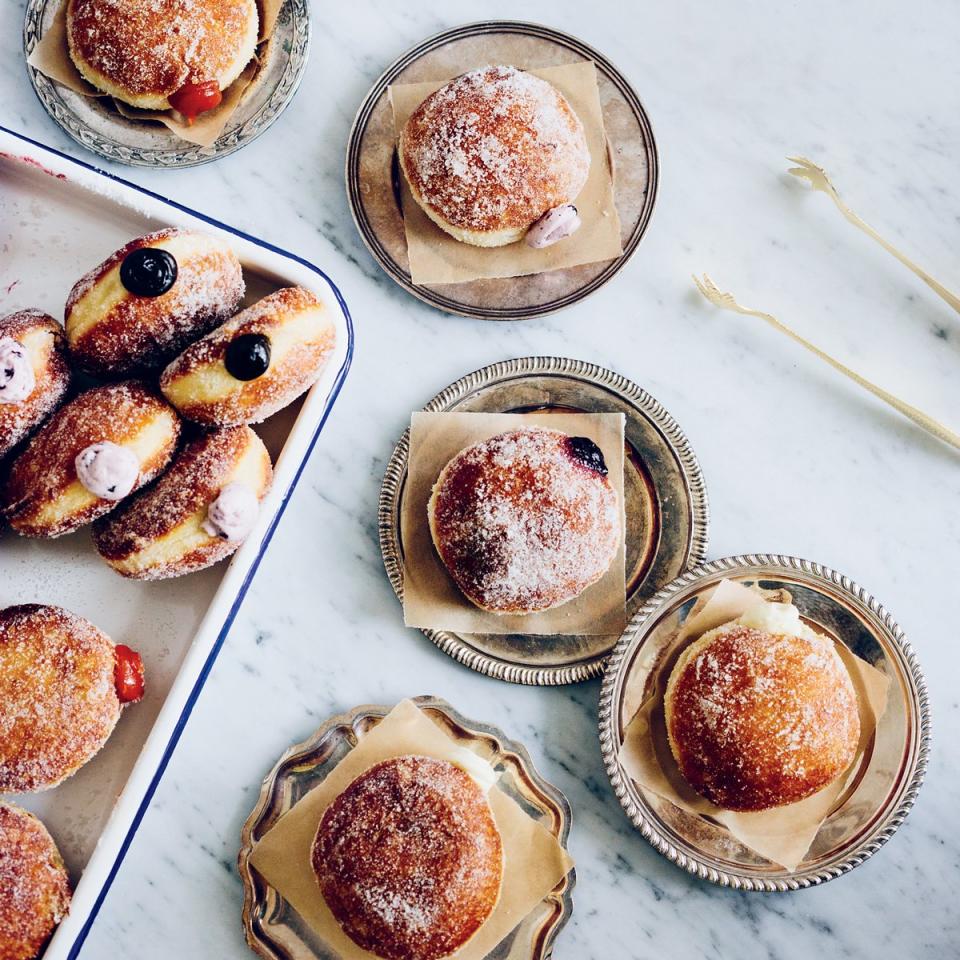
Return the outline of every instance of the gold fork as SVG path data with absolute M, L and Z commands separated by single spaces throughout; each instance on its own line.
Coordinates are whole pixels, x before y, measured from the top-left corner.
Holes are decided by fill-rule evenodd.
M 694 275 L 693 280 L 701 294 L 715 306 L 741 314 L 760 318 L 814 354 L 840 372 L 907 417 L 922 428 L 948 445 L 960 450 L 960 436 L 928 415 L 863 377 L 798 334 L 771 314 L 742 306 L 731 293 L 719 290 L 710 277 L 704 273 L 702 279 Z
M 788 160 L 799 165 L 788 169 L 788 173 L 807 181 L 814 189 L 824 193 L 831 198 L 844 217 L 851 223 L 872 238 L 913 272 L 953 308 L 960 313 L 960 297 L 950 291 L 881 236 L 844 203 L 825 171 L 807 158 L 799 157 L 787 157 Z

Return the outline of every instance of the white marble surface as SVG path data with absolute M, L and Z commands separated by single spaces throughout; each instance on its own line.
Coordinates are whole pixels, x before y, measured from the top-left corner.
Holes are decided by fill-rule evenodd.
M 826 200 L 784 177 L 785 154 L 800 152 L 822 161 L 856 209 L 954 287 L 960 286 L 960 191 L 956 180 L 960 135 L 960 8 L 954 0 L 715 4 L 697 0 L 631 5 L 610 0 L 413 4 L 352 0 L 347 4 L 315 3 L 313 52 L 304 85 L 289 111 L 263 139 L 217 164 L 181 173 L 117 172 L 317 261 L 342 286 L 357 324 L 357 356 L 349 381 L 82 955 L 198 958 L 247 956 L 239 923 L 241 890 L 234 866 L 240 825 L 254 802 L 258 781 L 285 747 L 339 709 L 430 691 L 524 739 L 544 773 L 564 790 L 576 811 L 571 846 L 579 864 L 575 915 L 555 947 L 559 958 L 730 957 L 948 957 L 960 951 L 954 745 L 960 732 L 956 622 L 949 618 L 960 539 L 960 458 L 753 320 L 715 313 L 691 293 L 690 272 L 707 270 L 748 302 L 772 310 L 861 370 L 960 429 L 960 317 L 839 217 Z M 607 786 L 595 735 L 597 683 L 556 690 L 514 688 L 473 674 L 439 654 L 418 632 L 406 629 L 381 566 L 374 518 L 384 464 L 412 409 L 463 373 L 498 359 L 536 353 L 567 355 L 606 364 L 639 382 L 663 402 L 687 431 L 705 470 L 712 505 L 711 557 L 754 550 L 791 553 L 836 566 L 875 593 L 898 617 L 920 655 L 930 681 L 936 742 L 927 784 L 905 827 L 871 862 L 834 884 L 792 896 L 739 895 L 695 881 L 662 859 L 633 831 Z M 652 116 L 662 155 L 663 183 L 652 228 L 633 262 L 600 293 L 560 315 L 521 325 L 496 325 L 451 318 L 420 305 L 381 274 L 354 232 L 344 199 L 342 154 L 352 115 L 372 80 L 404 48 L 441 28 L 493 15 L 541 21 L 577 34 L 609 56 L 631 78 Z M 21 3 L 5 2 L 0 13 L 0 118 L 6 125 L 89 160 L 44 114 L 28 84 L 20 50 Z

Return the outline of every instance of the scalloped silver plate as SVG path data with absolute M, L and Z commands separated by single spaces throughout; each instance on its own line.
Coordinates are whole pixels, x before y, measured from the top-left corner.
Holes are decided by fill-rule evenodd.
M 80 145 L 109 160 L 130 165 L 166 168 L 190 167 L 213 161 L 241 149 L 266 131 L 291 101 L 300 83 L 306 65 L 310 41 L 309 0 L 286 0 L 281 9 L 275 30 L 270 39 L 267 63 L 246 92 L 224 131 L 211 147 L 203 148 L 179 139 L 159 123 L 124 118 L 105 101 L 82 96 L 60 85 L 28 66 L 27 71 L 38 98 L 52 119 Z M 23 32 L 24 54 L 28 57 L 51 22 L 63 0 L 27 0 Z
M 339 761 L 390 712 L 391 707 L 364 705 L 330 719 L 304 741 L 289 748 L 264 780 L 258 802 L 242 828 L 238 867 L 244 889 L 242 920 L 248 945 L 266 960 L 336 960 L 279 893 L 250 866 L 249 859 L 256 843 L 294 804 L 329 774 Z M 573 816 L 567 798 L 538 772 L 525 748 L 492 725 L 466 719 L 441 698 L 422 696 L 413 701 L 455 740 L 470 745 L 500 773 L 499 786 L 556 836 L 562 847 L 566 848 Z M 567 875 L 489 956 L 489 960 L 548 960 L 557 936 L 572 915 L 575 869 Z
M 548 357 L 528 357 L 498 363 L 475 371 L 445 388 L 423 408 L 429 412 L 541 412 L 547 410 L 625 413 L 626 452 L 624 487 L 627 519 L 627 616 L 680 572 L 702 561 L 707 549 L 708 503 L 701 469 L 685 435 L 664 407 L 635 383 L 610 370 L 578 360 Z M 450 631 L 423 629 L 423 633 L 444 652 L 466 666 L 494 678 L 524 684 L 553 685 L 577 682 L 599 675 L 618 637 L 602 637 L 458 634 Z M 395 448 L 383 480 L 379 505 L 379 535 L 385 567 L 397 597 L 402 601 L 404 552 L 400 534 L 399 514 L 406 480 L 409 430 Z
M 926 684 L 915 656 L 900 627 L 878 601 L 854 582 L 830 568 L 793 557 L 761 554 L 736 556 L 710 562 L 681 575 L 653 596 L 635 615 L 608 662 L 600 699 L 599 728 L 603 760 L 614 790 L 631 821 L 658 852 L 691 874 L 721 885 L 751 891 L 784 892 L 821 884 L 850 871 L 871 856 L 894 834 L 911 809 L 924 778 L 930 746 L 930 718 Z M 805 860 L 790 872 L 747 849 L 706 818 L 690 815 L 664 800 L 640 790 L 620 766 L 617 756 L 629 717 L 624 715 L 624 696 L 628 678 L 647 684 L 656 670 L 656 648 L 691 608 L 697 596 L 724 578 L 789 591 L 802 614 L 890 678 L 888 706 L 851 785 L 844 792 L 817 835 Z

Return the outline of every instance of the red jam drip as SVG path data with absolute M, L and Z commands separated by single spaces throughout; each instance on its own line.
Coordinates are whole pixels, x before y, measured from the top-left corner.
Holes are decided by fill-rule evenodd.
M 118 698 L 121 703 L 127 703 L 136 702 L 143 698 L 144 690 L 144 673 L 142 659 L 138 653 L 126 645 L 116 645 L 115 650 L 115 686 Z
M 214 80 L 197 82 L 189 81 L 168 98 L 171 107 L 183 115 L 187 120 L 188 125 L 192 125 L 198 115 L 215 108 L 222 102 L 223 97 L 218 83 Z

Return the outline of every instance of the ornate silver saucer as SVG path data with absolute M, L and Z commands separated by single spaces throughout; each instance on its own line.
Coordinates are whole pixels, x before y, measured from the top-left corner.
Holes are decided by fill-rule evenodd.
M 705 559 L 709 508 L 700 466 L 683 431 L 662 405 L 636 384 L 614 372 L 586 362 L 564 358 L 528 357 L 498 363 L 471 373 L 445 388 L 423 409 L 434 412 L 540 412 L 555 409 L 565 412 L 624 412 L 626 452 L 624 486 L 627 527 L 626 560 L 627 612 L 630 617 L 646 599 L 684 570 Z M 446 653 L 472 669 L 498 679 L 527 684 L 554 685 L 581 681 L 601 674 L 604 662 L 618 640 L 616 636 L 552 636 L 459 634 L 443 630 L 422 631 Z M 398 598 L 402 600 L 404 554 L 399 519 L 407 472 L 408 436 L 405 432 L 391 458 L 381 488 L 379 511 L 380 544 L 386 570 Z
M 717 884 L 750 891 L 781 892 L 818 885 L 848 872 L 873 855 L 898 829 L 912 807 L 924 778 L 930 746 L 930 718 L 926 684 L 913 650 L 889 612 L 858 584 L 828 567 L 792 557 L 762 554 L 731 557 L 706 563 L 679 576 L 649 599 L 636 613 L 609 660 L 601 693 L 599 727 L 602 754 L 614 790 L 632 823 L 661 854 L 690 873 Z M 640 789 L 622 769 L 618 757 L 627 724 L 626 690 L 629 681 L 632 692 L 653 690 L 660 665 L 659 651 L 701 594 L 724 578 L 769 590 L 786 589 L 804 617 L 886 675 L 890 681 L 887 707 L 857 770 L 817 834 L 804 860 L 790 872 L 743 846 L 709 818 L 689 814 L 660 797 Z

